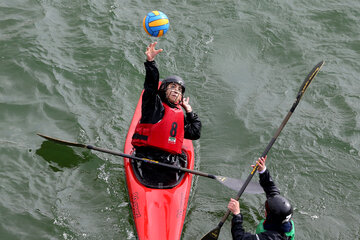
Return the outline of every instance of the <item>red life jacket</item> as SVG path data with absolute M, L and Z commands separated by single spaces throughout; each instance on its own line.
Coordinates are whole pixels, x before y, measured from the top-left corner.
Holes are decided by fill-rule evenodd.
M 165 110 L 164 116 L 159 122 L 154 124 L 146 123 L 138 123 L 135 130 L 132 141 L 132 145 L 137 146 L 148 146 L 160 149 L 169 152 L 173 154 L 182 154 L 182 145 L 184 137 L 184 114 L 182 109 L 174 108 L 169 107 L 168 105 L 163 103 Z

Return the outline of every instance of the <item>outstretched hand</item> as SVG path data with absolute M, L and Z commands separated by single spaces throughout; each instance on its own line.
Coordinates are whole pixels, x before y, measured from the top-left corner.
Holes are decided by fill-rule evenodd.
M 259 158 L 257 162 L 258 168 L 257 170 L 260 172 L 264 171 L 266 168 L 265 161 L 266 163 L 267 156 Z M 256 165 L 252 165 L 250 166 L 254 168 L 255 166 Z
M 188 113 L 192 112 L 192 108 L 190 104 L 189 103 L 189 97 L 185 98 L 184 97 L 181 103 L 181 106 L 184 108 L 187 113 Z
M 147 61 L 154 61 L 156 55 L 163 51 L 163 49 L 155 49 L 155 47 L 157 43 L 158 42 L 154 42 L 154 43 L 149 44 L 147 48 L 145 53 L 147 57 Z

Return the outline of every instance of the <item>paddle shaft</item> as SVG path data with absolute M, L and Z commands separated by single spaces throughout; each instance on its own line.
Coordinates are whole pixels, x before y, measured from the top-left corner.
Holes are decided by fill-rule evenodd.
M 46 139 L 50 141 L 69 146 L 89 149 L 114 155 L 132 159 L 149 163 L 149 164 L 153 164 L 180 171 L 186 172 L 208 178 L 216 180 L 220 183 L 229 188 L 233 190 L 238 191 L 238 187 L 243 185 L 244 181 L 238 179 L 210 174 L 202 172 L 173 165 L 164 163 L 158 161 L 145 158 L 141 158 L 123 153 L 105 149 L 97 147 L 91 145 L 87 145 L 79 143 L 67 141 L 61 139 L 55 138 L 38 133 L 37 135 Z M 255 194 L 259 193 L 263 193 L 263 189 L 260 185 L 252 182 L 249 189 L 249 186 L 246 190 L 247 193 L 251 193 Z
M 218 180 L 220 183 L 222 179 L 226 179 L 226 177 L 217 176 L 210 174 L 198 171 L 185 168 L 169 164 L 159 162 L 159 161 L 149 159 L 145 158 L 141 158 L 127 154 L 113 151 L 90 145 L 86 145 L 84 144 L 67 141 L 56 138 L 51 137 L 38 133 L 39 136 L 51 141 L 53 141 L 57 143 L 75 147 L 86 148 L 88 149 L 97 151 L 127 158 L 133 159 L 137 161 L 141 161 L 173 169 L 205 177 L 217 180 Z
M 303 82 L 298 92 L 296 99 L 293 104 L 290 110 L 275 133 L 273 137 L 265 149 L 261 156 L 261 157 L 265 157 L 275 142 L 277 138 L 285 126 L 292 114 L 295 110 L 308 86 L 315 77 L 320 70 L 324 63 L 324 61 L 321 61 L 315 66 L 307 76 Z M 231 212 L 232 211 L 228 210 L 219 223 L 216 228 L 215 228 L 201 239 L 217 239 L 221 228 L 227 219 Z M 258 164 L 256 164 L 239 191 L 236 197 L 236 200 L 239 200 L 258 168 Z
M 134 156 L 122 153 L 109 150 L 90 145 L 86 145 L 84 146 L 88 149 L 97 151 L 107 153 L 114 155 L 132 159 L 137 161 L 141 161 L 169 168 L 173 168 L 172 169 L 190 173 L 193 174 L 198 175 L 209 178 L 214 179 L 216 179 L 216 176 L 214 175 L 198 171 L 185 168 L 173 165 L 162 163 L 158 161 L 148 159 L 144 158 L 141 158 Z

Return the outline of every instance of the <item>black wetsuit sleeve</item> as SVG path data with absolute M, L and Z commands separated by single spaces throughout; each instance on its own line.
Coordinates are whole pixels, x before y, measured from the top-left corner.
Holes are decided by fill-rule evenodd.
M 193 112 L 189 112 L 191 113 L 186 113 L 184 124 L 185 129 L 184 138 L 192 140 L 196 140 L 200 138 L 201 132 L 201 126 L 202 128 L 201 122 L 197 114 Z
M 246 232 L 245 231 L 242 225 L 243 223 L 243 218 L 242 214 L 237 214 L 239 215 L 234 215 L 232 219 L 231 233 L 232 233 L 233 240 L 257 240 L 257 238 L 255 234 L 253 234 Z
M 146 73 L 144 85 L 144 91 L 142 101 L 142 110 L 141 123 L 157 123 L 163 117 L 164 113 L 164 108 L 162 104 L 161 100 L 158 94 L 159 72 L 155 61 L 147 61 L 144 63 L 145 67 Z
M 266 169 L 264 173 L 259 174 L 260 180 L 260 184 L 263 188 L 266 194 L 267 199 L 268 197 L 280 194 L 280 191 L 276 186 L 271 176 L 269 171 Z

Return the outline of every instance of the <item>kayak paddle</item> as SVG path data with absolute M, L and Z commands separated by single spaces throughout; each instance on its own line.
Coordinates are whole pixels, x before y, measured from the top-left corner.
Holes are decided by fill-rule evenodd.
M 157 165 L 189 173 L 205 177 L 216 180 L 227 187 L 236 191 L 238 190 L 239 186 L 243 185 L 244 181 L 238 179 L 210 174 L 202 172 L 181 167 L 169 164 L 166 164 L 158 161 L 145 158 L 141 158 L 134 156 L 126 154 L 105 149 L 90 145 L 88 145 L 72 142 L 67 141 L 51 137 L 38 133 L 37 135 L 46 139 L 57 143 L 75 147 L 85 148 L 114 155 L 123 157 Z M 262 188 L 259 183 L 255 182 L 251 182 L 247 193 L 251 193 L 255 194 L 264 192 Z
M 287 115 L 286 116 L 280 126 L 267 146 L 261 157 L 265 157 L 273 145 L 282 130 L 288 121 L 295 109 L 299 103 L 304 93 L 312 81 L 320 70 L 324 63 L 324 61 L 321 61 L 315 66 L 307 76 L 301 86 L 297 95 L 296 99 Z M 216 227 L 204 236 L 201 240 L 217 240 L 222 226 L 230 214 L 230 210 L 228 210 Z M 238 200 L 241 196 L 258 168 L 258 164 L 256 164 L 252 171 L 239 191 L 235 199 Z

